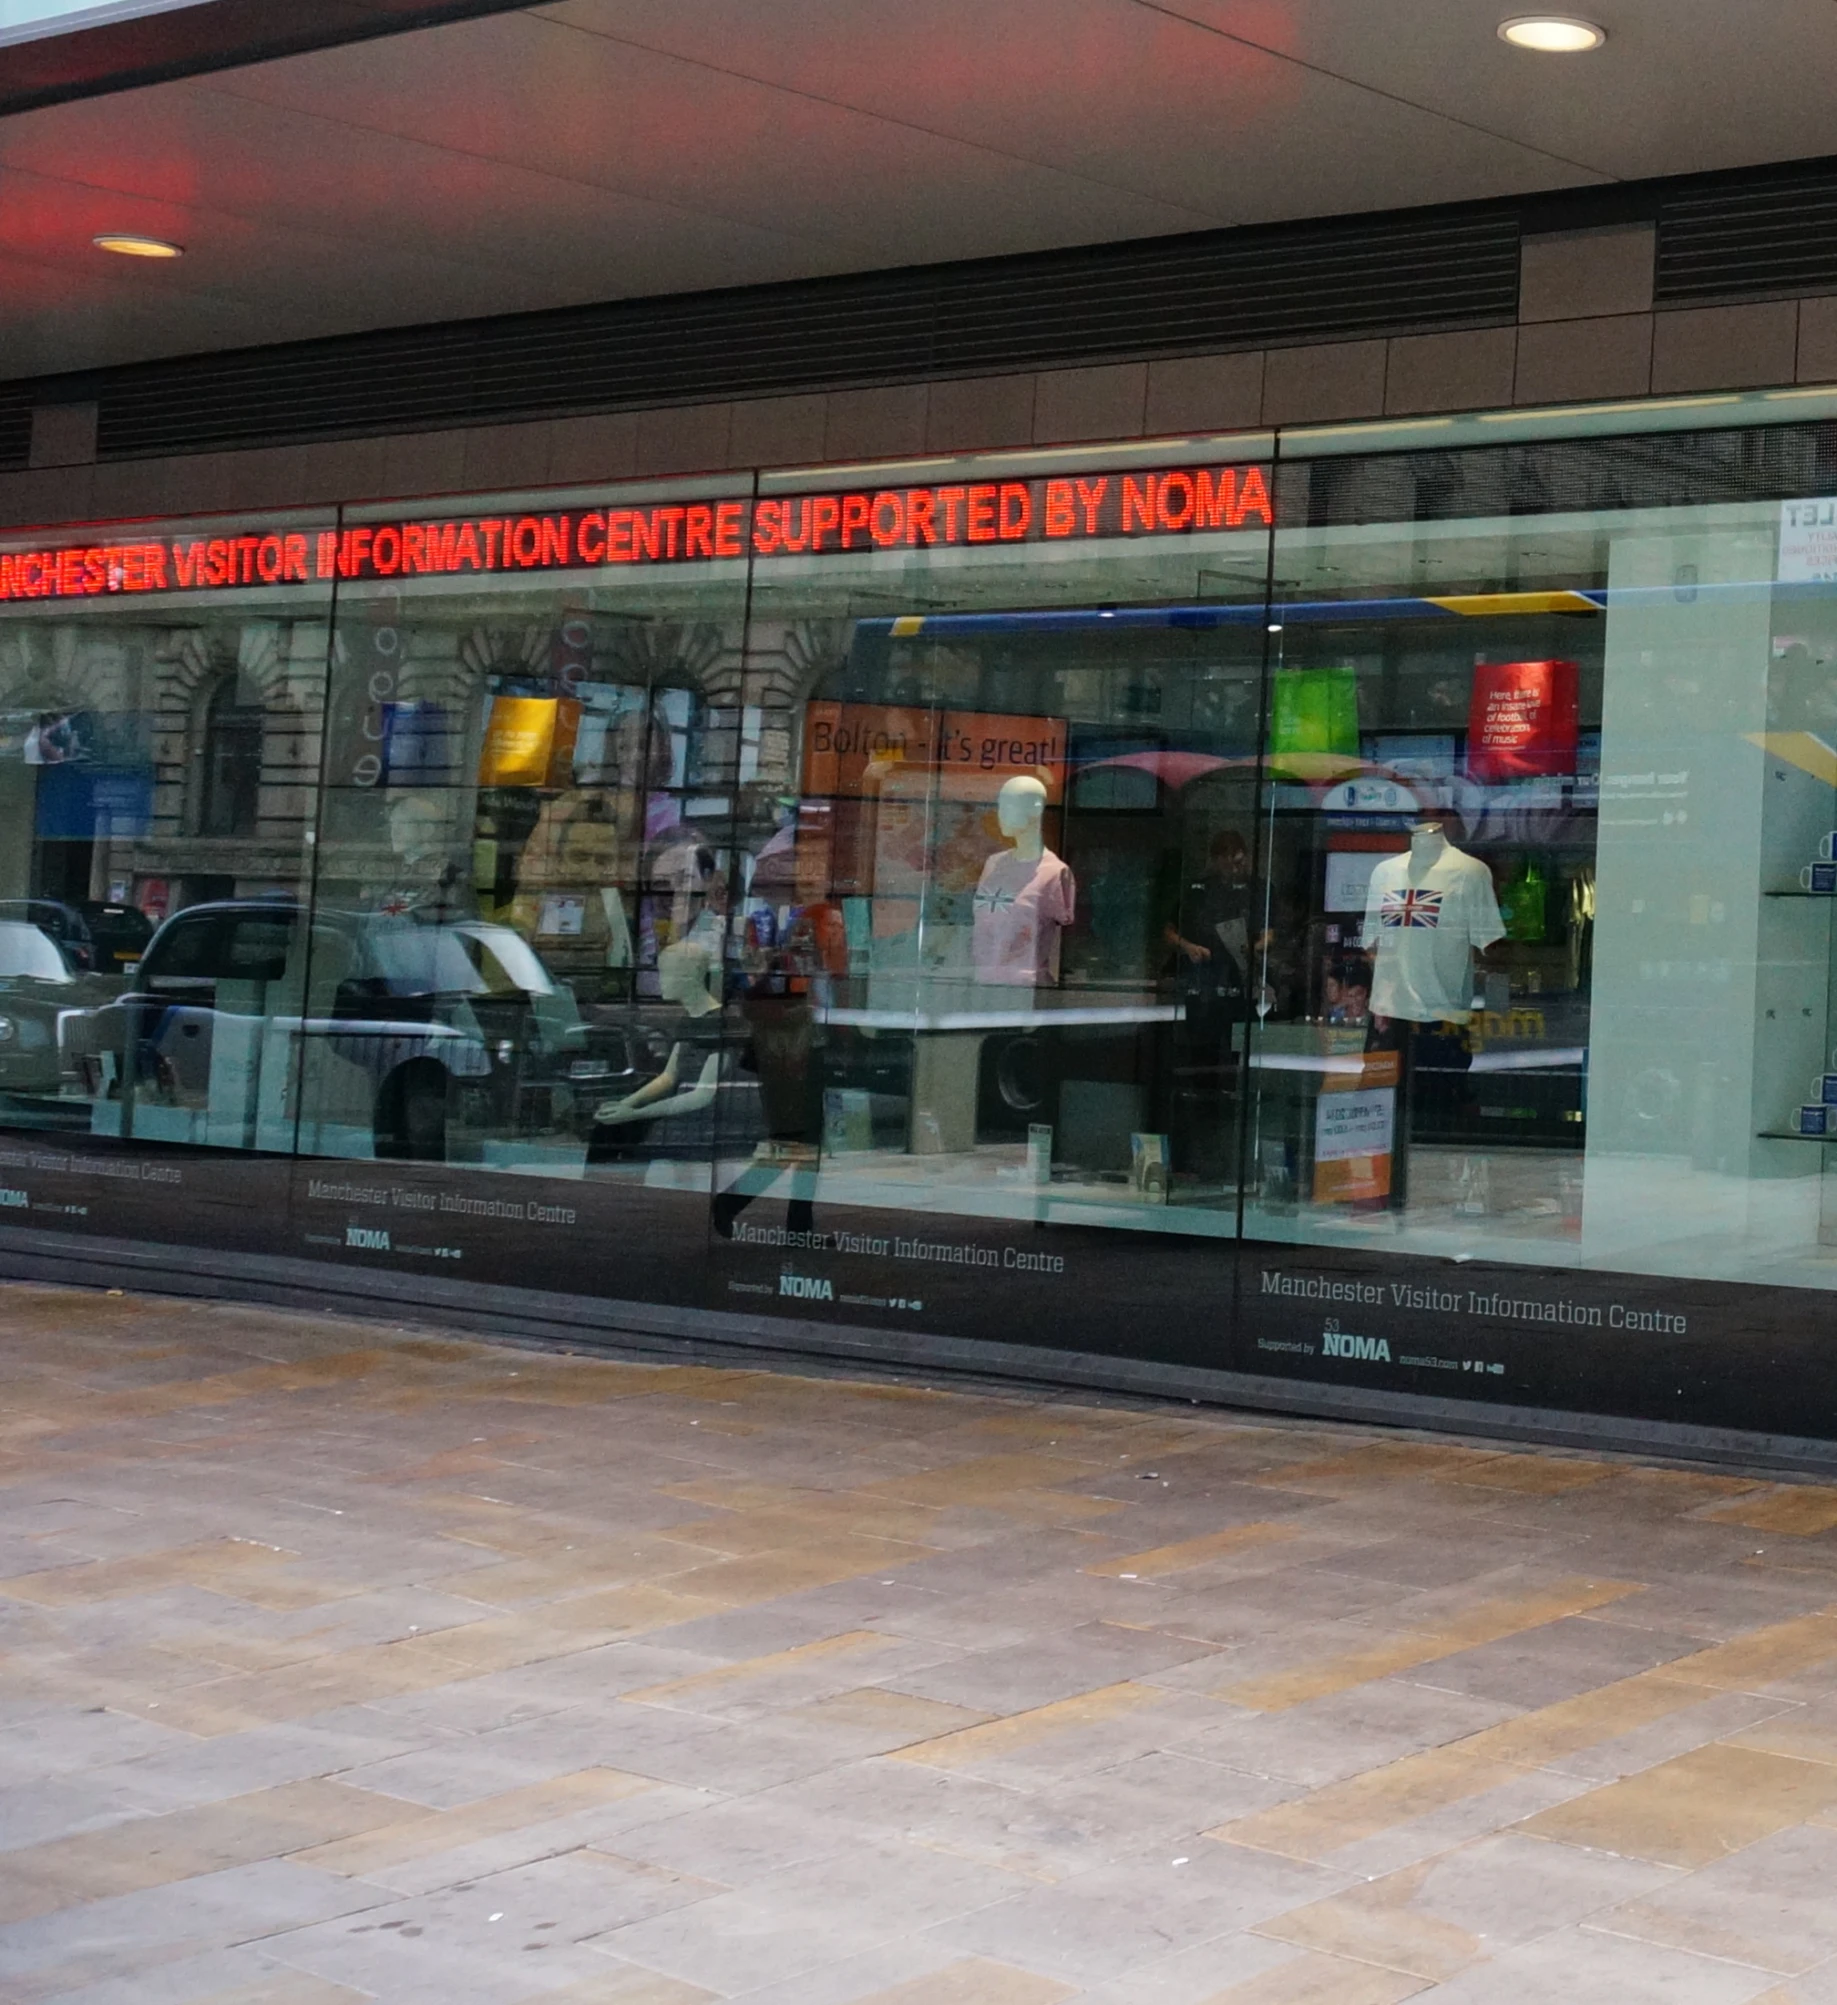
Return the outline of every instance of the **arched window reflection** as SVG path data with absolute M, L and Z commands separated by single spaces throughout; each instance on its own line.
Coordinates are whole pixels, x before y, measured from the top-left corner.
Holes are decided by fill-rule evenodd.
M 263 710 L 258 696 L 244 688 L 237 673 L 224 675 L 207 700 L 200 751 L 202 764 L 197 833 L 209 837 L 247 837 L 257 833 L 263 745 Z

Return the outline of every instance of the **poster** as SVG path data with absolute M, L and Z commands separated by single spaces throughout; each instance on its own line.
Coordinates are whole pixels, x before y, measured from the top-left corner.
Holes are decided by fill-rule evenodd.
M 537 787 L 566 785 L 570 780 L 581 711 L 578 701 L 552 698 L 501 696 L 493 698 L 480 755 L 478 783 L 482 787 Z
M 1578 744 L 1578 667 L 1569 659 L 1475 664 L 1469 716 L 1468 763 L 1470 777 L 1481 785 L 1574 773 Z
M 1357 670 L 1350 665 L 1279 669 L 1270 689 L 1269 771 L 1277 777 L 1315 783 L 1333 780 L 1361 761 Z
M 1323 1091 L 1316 1105 L 1315 1162 L 1313 1194 L 1316 1202 L 1327 1203 L 1380 1199 L 1388 1195 L 1391 1187 L 1391 1156 L 1397 1093 L 1393 1084 Z
M 1399 854 L 1403 845 L 1394 842 L 1382 849 L 1372 848 L 1329 852 L 1325 861 L 1324 910 L 1329 913 L 1354 913 L 1363 915 L 1369 902 L 1370 879 L 1375 867 L 1389 856 Z
M 1790 500 L 1782 504 L 1777 579 L 1783 583 L 1837 583 L 1837 498 Z
M 1066 774 L 1067 724 L 1063 718 L 816 701 L 806 708 L 803 793 L 828 798 L 869 798 L 900 777 L 935 775 L 941 798 L 962 801 L 993 800 L 1003 782 L 1020 775 L 1038 778 L 1046 787 L 1050 805 L 1062 801 Z

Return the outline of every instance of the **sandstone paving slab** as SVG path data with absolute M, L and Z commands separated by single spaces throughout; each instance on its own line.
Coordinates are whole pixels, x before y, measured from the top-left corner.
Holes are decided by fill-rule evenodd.
M 164 1806 L 155 1791 L 139 1792 L 109 1776 L 106 1770 L 82 1776 L 62 1776 L 31 1783 L 20 1783 L 0 1791 L 0 1857 L 58 1839 L 156 1814 Z
M 790 1867 L 696 1905 L 612 1931 L 596 1940 L 609 1952 L 728 1995 L 762 1983 L 790 1980 L 841 1958 L 922 1934 L 929 1925 L 989 1908 L 1013 1893 L 1017 1878 L 1007 1870 L 895 1840 L 864 1841 L 848 1852 Z
M 42 1712 L 11 1727 L 0 1740 L 0 1789 L 31 1779 L 81 1773 L 184 1749 L 194 1744 L 192 1736 L 135 1715 L 92 1706 L 79 1706 Z
M 894 1680 L 897 1688 L 918 1696 L 990 1712 L 1020 1711 L 1051 1703 L 1121 1679 L 1147 1676 L 1209 1655 L 1207 1644 L 1155 1630 L 1099 1622 L 1049 1630 L 1029 1644 L 1011 1644 L 965 1653 Z
M 1792 1975 L 1800 1974 L 1837 1956 L 1837 1905 L 1829 1896 L 1837 1881 L 1837 1831 L 1816 1826 L 1784 1829 L 1691 1872 L 1673 1875 L 1641 1896 L 1589 1917 L 1590 1928 Z
M 931 1944 L 910 1938 L 802 1971 L 793 1979 L 775 1981 L 734 1994 L 736 2005 L 1064 2005 L 1076 1995 L 1072 1987 L 1053 1979 L 984 1958 L 960 1957 Z
M 1698 1638 L 1585 1616 L 1546 1624 L 1440 1658 L 1400 1674 L 1437 1689 L 1496 1700 L 1527 1709 L 1547 1706 L 1630 1674 L 1681 1661 L 1701 1646 Z
M 180 1884 L 99 1899 L 0 1928 L 0 1991 L 35 2001 L 106 1978 L 123 1977 L 214 1948 L 262 1942 L 280 1932 L 363 1911 L 391 1898 L 383 1889 L 275 1860 L 192 1877 Z
M 347 1779 L 352 1771 L 423 1748 L 439 1737 L 428 1729 L 402 1728 L 383 1718 L 332 1725 L 307 1721 L 283 1723 L 214 1737 L 182 1736 L 181 1744 L 93 1770 L 90 1781 L 115 1786 L 152 1809 L 161 1811 L 218 1802 L 256 1790 L 323 1777 Z
M 1435 1691 L 1399 1678 L 1382 1677 L 1360 1686 L 1272 1713 L 1228 1707 L 1227 1716 L 1185 1742 L 1182 1748 L 1191 1755 L 1293 1784 L 1317 1787 L 1356 1775 L 1513 1718 L 1520 1709 L 1500 1702 Z
M 1780 1980 L 1758 1969 L 1614 1937 L 1581 1927 L 1555 1931 L 1467 1970 L 1427 1994 L 1438 2005 L 1521 2005 L 1529 1999 L 1561 2000 L 1566 2005 L 1752 2005 Z
M 1315 1952 L 1390 1968 L 1427 1981 L 1444 1981 L 1515 1946 L 1593 1917 L 1612 1929 L 1624 1904 L 1639 1911 L 1642 1895 L 1663 1905 L 1674 1870 L 1506 1832 L 1443 1852 L 1258 1925 L 1255 1932 Z
M 933 1938 L 953 1947 L 1080 1984 L 1116 1976 L 1135 1962 L 1231 1934 L 1339 1888 L 1344 1877 L 1323 1868 L 1267 1856 L 1196 1846 L 1191 1853 L 1154 1852 L 1080 1874 L 1053 1887 L 1030 1890 L 977 1913 L 932 1929 Z
M 206 1999 L 217 2005 L 366 2005 L 371 1995 L 290 1969 L 252 1946 L 181 1957 L 49 1994 L 42 2005 L 198 2005 Z

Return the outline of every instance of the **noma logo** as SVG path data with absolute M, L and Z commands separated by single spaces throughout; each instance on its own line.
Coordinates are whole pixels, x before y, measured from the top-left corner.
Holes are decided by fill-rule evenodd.
M 369 1250 L 392 1251 L 390 1232 L 386 1229 L 347 1225 L 345 1243 L 349 1247 Z
M 827 1278 L 806 1276 L 782 1271 L 779 1280 L 779 1295 L 803 1299 L 834 1301 L 833 1283 Z
M 24 1209 L 29 1208 L 30 1202 L 27 1191 L 14 1188 L 0 1188 L 0 1207 Z
M 1330 1323 L 1321 1337 L 1323 1356 L 1389 1364 L 1393 1361 L 1388 1340 L 1370 1338 L 1340 1331 Z

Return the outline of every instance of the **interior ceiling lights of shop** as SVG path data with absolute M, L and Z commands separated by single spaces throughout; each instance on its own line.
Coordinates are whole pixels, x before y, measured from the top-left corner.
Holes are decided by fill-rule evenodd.
M 154 259 L 175 259 L 183 255 L 183 247 L 173 242 L 138 233 L 104 232 L 91 239 L 94 246 L 103 251 L 124 256 Z
M 1591 52 L 1602 47 L 1607 38 L 1605 30 L 1593 23 L 1573 17 L 1553 15 L 1530 15 L 1509 18 L 1499 26 L 1500 38 L 1517 47 L 1541 53 L 1566 54 Z

